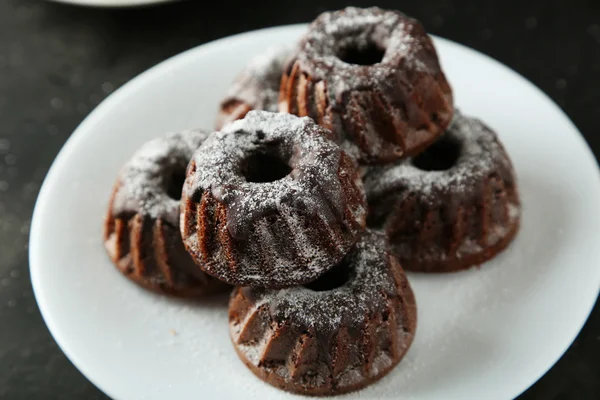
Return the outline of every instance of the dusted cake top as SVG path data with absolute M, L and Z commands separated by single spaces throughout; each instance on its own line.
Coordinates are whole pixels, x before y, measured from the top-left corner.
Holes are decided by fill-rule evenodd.
M 139 149 L 122 169 L 119 176 L 120 184 L 114 196 L 113 209 L 115 216 L 131 213 L 138 213 L 149 216 L 155 219 L 161 218 L 176 228 L 179 222 L 179 201 L 186 168 L 193 154 L 209 135 L 209 132 L 202 130 L 191 130 L 179 133 L 172 133 L 147 143 Z

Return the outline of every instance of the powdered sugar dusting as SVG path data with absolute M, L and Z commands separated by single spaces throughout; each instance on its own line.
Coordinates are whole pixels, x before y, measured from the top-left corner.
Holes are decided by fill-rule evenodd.
M 257 297 L 256 308 L 267 305 L 276 321 L 289 323 L 293 326 L 302 330 L 309 330 L 320 333 L 331 333 L 339 331 L 342 325 L 355 328 L 362 327 L 366 321 L 365 318 L 386 310 L 385 306 L 387 298 L 397 295 L 387 251 L 387 243 L 381 234 L 367 232 L 341 263 L 350 269 L 349 281 L 342 286 L 329 291 L 316 291 L 300 286 L 277 290 L 256 288 L 252 294 Z
M 178 227 L 179 213 L 179 201 L 170 197 L 167 192 L 169 181 L 174 174 L 185 174 L 186 167 L 194 152 L 205 140 L 210 134 L 205 130 L 190 130 L 179 133 L 170 133 L 164 137 L 153 140 L 142 146 L 122 169 L 118 179 L 118 189 L 114 196 L 113 213 L 140 213 L 156 219 L 161 218 Z
M 314 22 L 301 44 L 297 57 L 304 66 L 314 61 L 317 66 L 310 75 L 316 80 L 326 80 L 330 86 L 342 90 L 362 90 L 385 83 L 385 77 L 390 78 L 411 68 L 425 72 L 434 73 L 435 65 L 432 70 L 423 60 L 420 52 L 426 45 L 427 36 L 421 36 L 421 32 L 414 36 L 412 32 L 418 22 L 396 11 L 385 11 L 375 7 L 366 9 L 349 7 L 341 11 L 324 13 Z M 339 56 L 347 49 L 365 50 L 374 45 L 385 51 L 381 62 L 367 66 L 345 63 Z M 397 67 L 402 59 L 402 68 Z M 336 101 L 333 96 L 330 101 Z
M 342 151 L 336 144 L 325 138 L 327 132 L 308 118 L 251 110 L 246 117 L 227 126 L 220 132 L 214 134 L 194 156 L 197 171 L 188 178 L 184 187 L 185 197 L 190 198 L 199 192 L 208 191 L 221 203 L 227 206 L 227 228 L 232 239 L 239 242 L 251 240 L 237 256 L 238 270 L 232 278 L 235 282 L 252 285 L 259 285 L 280 280 L 279 285 L 284 282 L 306 282 L 331 267 L 332 257 L 339 259 L 323 246 L 322 239 L 309 234 L 312 230 L 309 220 L 322 220 L 325 226 L 342 224 L 348 227 L 344 237 L 332 233 L 330 241 L 336 241 L 341 255 L 355 241 L 357 223 L 363 227 L 366 210 L 364 203 L 356 204 L 347 203 L 338 173 Z M 287 164 L 291 169 L 288 175 L 270 182 L 250 182 L 244 174 L 249 157 L 266 154 L 272 156 Z M 281 231 L 294 231 L 294 237 L 282 237 Z M 214 265 L 223 264 L 222 260 L 214 258 Z M 357 221 L 348 221 L 346 214 L 353 216 Z M 195 246 L 192 240 L 185 240 L 189 247 Z M 341 172 L 354 175 L 355 170 Z M 293 251 L 281 251 L 287 248 L 298 249 Z
M 457 112 L 451 125 L 440 141 L 425 151 L 420 160 L 444 160 L 444 156 L 452 155 L 436 167 L 430 163 L 423 164 L 412 159 L 404 160 L 392 166 L 372 168 L 365 179 L 365 186 L 370 206 L 370 224 L 385 230 L 392 239 L 393 252 L 409 270 L 439 271 L 448 268 L 465 268 L 502 249 L 518 229 L 520 214 L 519 202 L 514 173 L 510 160 L 496 134 L 479 120 L 467 117 Z
M 277 290 L 260 288 L 239 288 L 239 294 L 234 293 L 230 307 L 237 307 L 239 298 L 253 299 L 251 309 L 242 312 L 245 316 L 243 321 L 232 320 L 230 324 L 231 333 L 236 346 L 246 359 L 255 366 L 276 374 L 295 385 L 317 388 L 334 384 L 339 388 L 359 384 L 387 372 L 400 358 L 390 352 L 389 344 L 394 336 L 398 338 L 397 347 L 403 352 L 411 342 L 414 334 L 413 326 L 395 325 L 415 311 L 405 308 L 411 306 L 401 301 L 409 293 L 404 293 L 404 286 L 395 282 L 395 274 L 404 274 L 390 260 L 387 241 L 382 234 L 367 232 L 337 268 L 347 268 L 349 273 L 348 280 L 339 287 L 323 291 L 314 291 L 303 286 Z M 289 366 L 306 355 L 318 353 L 318 359 L 307 363 L 311 373 L 308 377 L 291 375 Z M 348 340 L 348 359 L 336 359 L 337 336 L 343 330 L 349 335 L 342 340 Z M 286 326 L 283 341 L 290 340 L 293 344 L 297 339 L 302 346 L 293 346 L 283 353 L 274 342 L 282 339 L 280 330 L 282 325 Z M 363 356 L 363 340 L 372 340 L 373 362 L 367 365 L 369 356 Z M 248 332 L 249 323 L 255 336 L 240 339 L 240 332 Z M 340 363 L 335 372 L 330 369 L 335 362 Z M 265 359 L 274 361 L 265 365 L 260 362 Z M 395 321 L 391 325 L 383 321 Z M 372 337 L 365 333 L 373 331 Z M 308 344 L 304 340 L 308 336 Z
M 344 205 L 337 173 L 341 150 L 333 143 L 324 138 L 323 130 L 308 118 L 299 118 L 291 115 L 277 114 L 256 111 L 249 113 L 245 119 L 237 121 L 214 135 L 194 157 L 197 165 L 197 172 L 192 183 L 185 186 L 189 191 L 197 188 L 209 188 L 217 199 L 228 205 L 230 220 L 228 227 L 233 237 L 245 236 L 255 221 L 262 215 L 292 201 L 316 212 L 328 214 L 334 211 L 339 213 Z M 293 169 L 291 173 L 281 179 L 271 182 L 248 182 L 242 173 L 242 164 L 247 158 L 270 146 L 274 146 L 273 150 L 283 160 L 288 159 Z M 317 191 L 322 184 L 333 187 L 331 203 L 336 205 L 336 210 L 322 209 L 322 194 Z M 260 140 L 258 132 L 265 136 Z
M 319 122 L 331 128 L 336 141 L 363 163 L 379 163 L 397 160 L 402 153 L 409 153 L 426 144 L 447 126 L 452 114 L 452 92 L 442 72 L 434 45 L 419 22 L 399 12 L 372 8 L 363 9 L 350 7 L 340 11 L 324 13 L 313 22 L 288 63 L 285 81 L 290 83 L 281 88 L 280 110 L 295 113 L 317 114 Z M 311 98 L 312 86 L 316 94 Z M 423 98 L 437 100 L 423 102 Z M 302 80 L 302 76 L 308 77 L 310 81 Z M 304 111 L 306 101 L 310 104 Z
M 237 99 L 249 105 L 254 109 L 276 112 L 279 94 L 280 83 L 283 72 L 285 62 L 290 54 L 292 49 L 292 45 L 286 44 L 271 47 L 251 60 L 238 76 L 230 88 L 224 103 L 232 99 Z
M 478 180 L 495 172 L 499 166 L 512 171 L 512 167 L 495 133 L 478 120 L 464 116 L 456 111 L 453 121 L 445 134 L 460 144 L 461 148 L 459 157 L 454 166 L 446 170 L 440 171 L 425 171 L 413 165 L 413 158 L 405 159 L 391 166 L 374 167 L 368 172 L 364 182 L 368 198 L 376 198 L 390 192 L 403 188 L 419 192 L 423 196 L 433 196 L 441 191 L 448 190 L 455 192 L 464 192 L 470 190 L 474 180 Z

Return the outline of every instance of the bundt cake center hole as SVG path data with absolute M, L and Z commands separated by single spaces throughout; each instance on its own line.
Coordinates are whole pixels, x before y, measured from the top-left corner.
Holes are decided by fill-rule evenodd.
M 365 46 L 360 46 L 354 45 L 342 49 L 338 55 L 339 59 L 346 63 L 351 64 L 367 66 L 379 63 L 382 61 L 385 54 L 385 49 L 372 42 Z
M 176 170 L 171 173 L 168 177 L 166 181 L 166 189 L 167 195 L 171 198 L 175 200 L 181 200 L 182 191 L 186 177 L 185 170 Z
M 452 168 L 456 163 L 460 155 L 461 150 L 461 146 L 459 142 L 447 136 L 444 136 L 433 144 L 422 153 L 415 157 L 412 162 L 415 167 L 425 171 L 443 171 Z
M 327 291 L 335 289 L 340 287 L 344 285 L 348 282 L 350 275 L 350 268 L 346 262 L 342 261 L 341 263 L 337 265 L 314 281 L 306 284 L 303 286 L 309 289 L 318 292 Z
M 287 161 L 274 154 L 264 153 L 251 154 L 247 159 L 245 159 L 242 167 L 242 171 L 244 176 L 248 182 L 262 183 L 273 182 L 281 179 L 288 175 L 292 170 Z

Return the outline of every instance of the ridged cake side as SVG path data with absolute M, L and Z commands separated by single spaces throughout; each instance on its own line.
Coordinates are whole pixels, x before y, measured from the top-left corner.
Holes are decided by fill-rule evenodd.
M 355 162 L 336 145 L 323 137 L 320 127 L 309 120 L 288 115 L 251 111 L 245 119 L 234 123 L 213 137 L 195 156 L 189 166 L 182 203 L 182 236 L 187 249 L 206 272 L 233 284 L 258 286 L 281 287 L 304 283 L 314 279 L 340 260 L 357 239 L 366 224 L 366 200 Z M 243 175 L 243 170 L 250 168 L 245 162 L 256 154 L 264 156 L 266 152 L 289 163 L 289 174 L 270 182 L 250 182 Z
M 121 272 L 126 276 L 142 286 L 148 289 L 166 294 L 182 297 L 193 297 L 225 291 L 228 286 L 202 272 L 187 253 L 180 239 L 179 229 L 160 219 L 155 219 L 139 214 L 135 214 L 128 217 L 114 217 L 109 215 L 105 223 L 105 247 L 110 257 Z
M 310 117 L 326 128 L 332 130 L 339 144 L 363 163 L 372 164 L 385 163 L 419 153 L 443 133 L 450 122 L 453 112 L 452 91 L 441 69 L 433 43 L 420 23 L 398 12 L 386 11 L 376 8 L 364 9 L 348 8 L 341 11 L 322 14 L 311 26 L 290 61 L 282 78 L 279 103 L 280 111 Z M 381 61 L 370 65 L 361 65 L 344 62 L 343 52 L 349 46 L 365 49 L 369 46 L 379 47 L 383 52 Z
M 411 344 L 416 328 L 416 307 L 413 293 L 403 272 L 395 258 L 390 256 L 381 237 L 369 233 L 347 256 L 339 267 L 350 269 L 348 281 L 340 287 L 322 291 L 315 291 L 306 287 L 298 287 L 280 290 L 270 290 L 258 288 L 236 288 L 232 294 L 229 307 L 230 331 L 232 340 L 240 358 L 257 376 L 271 384 L 288 391 L 308 395 L 332 395 L 357 390 L 383 377 L 401 360 Z
M 104 239 L 105 247 L 112 261 L 123 274 L 143 287 L 162 293 L 183 297 L 192 297 L 226 290 L 228 286 L 202 272 L 187 253 L 182 242 L 179 230 L 179 199 L 182 182 L 177 182 L 185 173 L 185 169 L 192 154 L 208 136 L 207 132 L 197 130 L 174 134 L 148 142 L 142 147 L 122 169 L 112 194 L 104 227 Z

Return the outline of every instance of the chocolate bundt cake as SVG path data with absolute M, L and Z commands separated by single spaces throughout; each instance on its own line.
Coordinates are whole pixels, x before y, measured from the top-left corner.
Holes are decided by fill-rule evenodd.
M 232 294 L 229 305 L 230 332 L 234 346 L 239 356 L 255 375 L 272 385 L 288 391 L 306 395 L 334 395 L 360 389 L 382 378 L 403 358 L 414 338 L 417 315 L 414 295 L 403 271 L 395 257 L 391 256 L 387 240 L 383 234 L 366 232 L 353 249 L 331 270 L 310 284 L 284 289 L 237 287 Z
M 253 286 L 280 287 L 302 284 L 315 279 L 336 264 L 354 244 L 363 230 L 366 222 L 366 200 L 355 162 L 333 142 L 325 137 L 328 132 L 308 118 L 260 111 L 250 111 L 243 120 L 236 121 L 211 136 L 194 155 L 188 169 L 182 200 L 182 236 L 188 252 L 206 272 L 228 283 Z
M 421 24 L 399 12 L 374 8 L 362 9 L 350 7 L 340 11 L 324 13 L 313 22 L 288 62 L 281 82 L 280 111 L 310 117 L 333 132 L 338 143 L 362 163 L 384 163 L 419 153 L 443 133 L 452 118 L 453 110 L 452 91 L 441 69 L 434 45 Z
M 193 153 L 202 143 L 208 135 L 202 131 L 189 131 L 181 133 L 171 134 L 163 138 L 156 139 L 144 145 L 122 169 L 113 190 L 105 223 L 104 240 L 106 249 L 111 259 L 122 273 L 133 281 L 146 288 L 162 293 L 185 297 L 197 296 L 225 290 L 227 286 L 199 270 L 184 248 L 179 231 L 179 200 L 187 165 Z
M 364 180 L 370 209 L 368 226 L 382 229 L 388 234 L 393 251 L 406 270 L 429 272 L 445 272 L 461 270 L 484 262 L 493 257 L 508 245 L 517 233 L 520 219 L 520 204 L 515 175 L 509 158 L 495 133 L 480 121 L 461 115 L 457 112 L 451 126 L 441 138 L 424 152 L 415 158 L 404 160 L 392 166 L 372 168 Z
M 261 110 L 273 112 L 277 112 L 280 84 L 285 62 L 291 52 L 292 47 L 287 45 L 272 46 L 251 60 L 235 79 L 220 107 L 216 125 L 218 130 L 228 123 L 242 118 L 251 110 Z

